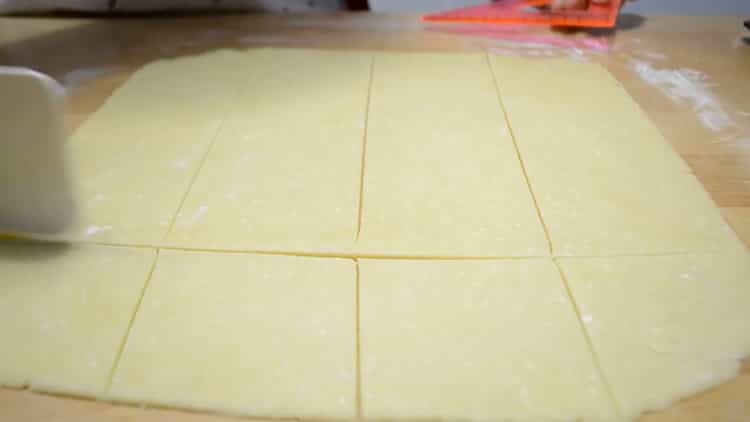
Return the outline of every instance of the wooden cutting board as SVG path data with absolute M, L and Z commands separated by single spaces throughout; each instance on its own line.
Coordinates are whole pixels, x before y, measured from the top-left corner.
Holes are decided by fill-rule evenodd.
M 618 78 L 683 157 L 723 211 L 725 216 L 746 244 L 750 244 L 750 83 L 750 33 L 743 29 L 740 17 L 640 17 L 623 14 L 618 32 L 597 38 L 588 33 L 561 34 L 535 28 L 536 44 L 525 44 L 518 34 L 460 29 L 447 32 L 430 28 L 425 30 L 414 16 L 386 16 L 351 14 L 305 16 L 239 16 L 132 18 L 118 20 L 74 18 L 56 19 L 28 18 L 0 18 L 0 65 L 28 66 L 51 75 L 66 85 L 70 91 L 69 125 L 76 128 L 139 65 L 157 58 L 178 56 L 223 47 L 291 46 L 324 48 L 467 51 L 487 50 L 524 56 L 567 56 L 577 60 L 600 61 Z M 84 400 L 56 397 L 0 388 L 0 421 L 150 421 L 209 422 L 228 421 L 234 418 L 165 410 L 149 410 Z M 747 421 L 750 417 L 750 361 L 746 361 L 741 373 L 731 382 L 682 401 L 666 410 L 643 416 L 642 421 Z M 669 83 L 675 74 L 693 78 L 687 88 Z M 592 43 L 597 51 L 587 50 Z M 551 41 L 557 46 L 543 45 Z

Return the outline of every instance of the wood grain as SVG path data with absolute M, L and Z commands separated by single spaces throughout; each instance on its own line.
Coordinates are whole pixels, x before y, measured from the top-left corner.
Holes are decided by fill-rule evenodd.
M 536 28 L 528 33 L 568 42 L 595 39 L 611 44 L 608 52 L 581 52 L 581 48 L 559 48 L 531 45 L 506 40 L 509 33 L 462 34 L 447 32 L 441 27 L 424 27 L 415 16 L 384 16 L 369 14 L 340 14 L 308 16 L 276 16 L 242 15 L 101 19 L 71 18 L 0 18 L 0 65 L 26 66 L 45 72 L 63 82 L 69 90 L 68 122 L 73 129 L 91 113 L 138 67 L 152 60 L 195 54 L 221 48 L 242 49 L 261 46 L 304 47 L 347 49 L 476 51 L 485 50 L 530 57 L 557 56 L 600 62 L 613 73 L 692 168 L 740 237 L 750 246 L 750 83 L 750 34 L 742 28 L 741 17 L 654 17 L 622 16 L 618 30 L 562 33 Z M 222 416 L 208 416 L 168 410 L 149 410 L 90 401 L 60 398 L 14 390 L 0 389 L 0 420 L 44 422 L 55 421 L 149 421 L 212 422 L 237 420 Z M 740 374 L 732 381 L 681 402 L 664 411 L 651 413 L 641 418 L 645 422 L 700 421 L 746 421 L 750 416 L 750 363 L 745 363 Z M 653 69 L 669 72 L 684 70 L 702 78 L 706 90 L 731 123 L 718 131 L 701 123 L 700 114 L 703 110 L 694 99 L 671 95 L 668 86 L 649 83 L 633 69 L 636 63 L 645 63 Z

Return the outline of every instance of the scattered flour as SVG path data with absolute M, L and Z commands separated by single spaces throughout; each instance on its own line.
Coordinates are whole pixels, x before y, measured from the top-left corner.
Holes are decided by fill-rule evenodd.
M 208 212 L 208 208 L 210 208 L 206 205 L 201 205 L 195 213 L 191 216 L 190 221 L 191 223 L 195 223 L 199 220 Z
M 639 53 L 641 54 L 641 55 L 654 60 L 664 60 L 668 57 L 666 55 L 658 52 L 650 51 L 644 51 Z
M 674 101 L 678 103 L 690 105 L 692 109 L 698 116 L 705 127 L 713 131 L 717 132 L 736 127 L 736 124 L 721 104 L 716 96 L 712 91 L 708 78 L 704 73 L 696 70 L 685 68 L 676 69 L 656 68 L 650 63 L 642 60 L 632 59 L 630 63 L 633 70 L 646 82 L 656 87 Z
M 189 167 L 190 161 L 188 158 L 177 158 L 171 162 L 171 166 L 174 168 L 179 169 L 185 169 Z
M 91 236 L 99 233 L 102 232 L 108 231 L 112 229 L 112 226 L 106 225 L 108 226 L 101 226 L 91 225 L 93 226 L 88 226 L 85 230 L 85 234 L 89 236 Z

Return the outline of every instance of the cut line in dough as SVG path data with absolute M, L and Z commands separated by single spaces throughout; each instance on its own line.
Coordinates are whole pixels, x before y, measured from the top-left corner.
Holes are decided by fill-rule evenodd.
M 380 420 L 513 420 L 526 421 L 559 420 L 612 421 L 619 419 L 594 363 L 557 269 L 549 259 L 506 261 L 398 261 L 360 260 L 360 289 L 362 392 L 364 418 Z
M 256 52 L 220 51 L 193 57 L 153 62 L 136 71 L 105 103 L 75 131 L 68 143 L 75 165 L 83 214 L 75 228 L 55 238 L 68 240 L 116 243 L 139 243 L 158 246 L 163 240 L 200 163 L 207 151 L 234 97 L 234 86 L 240 76 L 238 65 L 242 58 L 255 56 Z
M 0 385 L 12 387 L 29 386 L 32 390 L 94 397 L 101 397 L 107 385 L 111 371 L 155 257 L 155 250 L 98 246 L 6 241 L 0 243 L 0 338 L 3 344 L 0 348 Z
M 649 253 L 712 252 L 738 248 L 738 242 L 706 192 L 684 163 L 619 83 L 599 65 L 575 63 L 565 60 L 538 61 L 515 58 L 491 56 L 502 99 L 533 190 L 552 242 L 553 254 L 565 256 L 590 255 L 628 255 Z
M 115 372 L 107 399 L 126 403 L 165 406 L 237 415 L 266 417 L 351 418 L 355 415 L 355 277 L 355 266 L 352 260 L 169 251 L 163 249 Z
M 548 255 L 548 246 L 499 105 L 491 71 L 483 54 L 395 53 L 379 53 L 375 57 L 367 131 L 367 149 L 362 202 L 362 224 L 356 252 L 362 254 L 394 254 L 404 256 L 480 256 L 484 255 L 525 256 Z
M 736 375 L 742 358 L 750 354 L 750 332 L 746 326 L 750 316 L 750 261 L 746 254 L 727 253 L 652 257 L 595 258 L 591 259 L 566 258 L 559 261 L 603 371 L 627 419 L 634 419 L 644 411 L 662 409 L 682 398 L 729 380 Z
M 218 249 L 258 249 L 278 251 L 333 252 L 351 250 L 356 236 L 359 201 L 360 166 L 365 123 L 365 112 L 372 59 L 370 54 L 326 51 L 275 50 L 262 52 L 241 64 L 246 78 L 234 88 L 239 91 L 237 100 L 182 207 L 168 239 L 170 245 L 191 247 L 200 246 Z M 300 75 L 300 66 L 304 66 L 304 76 Z
M 750 259 L 695 178 L 623 89 L 601 67 L 557 61 L 530 61 L 473 54 L 413 54 L 271 50 L 219 52 L 152 63 L 135 73 L 74 135 L 88 216 L 68 240 L 90 243 L 68 245 L 0 242 L 0 340 L 0 384 L 114 401 L 246 415 L 317 419 L 365 417 L 423 417 L 548 420 L 581 418 L 592 421 L 617 419 L 606 384 L 628 419 L 730 378 L 750 346 L 744 324 L 748 317 Z M 577 320 L 552 261 L 558 261 L 581 313 Z M 155 270 L 129 334 L 127 327 L 151 267 Z M 551 239 L 546 239 L 536 211 L 543 215 Z M 504 122 L 503 103 L 519 149 Z M 127 335 L 117 368 L 111 367 Z M 528 184 L 518 159 L 526 164 Z

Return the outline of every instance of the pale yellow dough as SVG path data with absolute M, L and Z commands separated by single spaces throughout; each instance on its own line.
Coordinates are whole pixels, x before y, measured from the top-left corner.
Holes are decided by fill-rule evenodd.
M 222 51 L 199 56 L 154 62 L 139 70 L 120 88 L 76 131 L 69 143 L 76 167 L 83 213 L 79 226 L 62 237 L 120 244 L 157 244 L 163 240 L 197 169 L 220 125 L 234 96 L 241 63 L 256 54 Z
M 0 242 L 0 385 L 106 398 L 115 401 L 245 415 L 323 419 L 357 417 L 358 391 L 364 418 L 546 421 L 630 419 L 733 377 L 741 357 L 750 353 L 750 260 L 698 181 L 618 83 L 601 66 L 560 61 L 536 61 L 471 54 L 332 52 L 309 50 L 222 51 L 155 62 L 136 72 L 75 134 L 69 143 L 76 159 L 84 217 L 66 239 L 138 245 L 142 248 Z M 254 254 L 250 251 L 395 259 L 318 258 Z M 502 257 L 507 259 L 437 259 Z
M 560 259 L 561 264 L 581 313 L 581 318 L 590 337 L 604 373 L 627 420 L 634 419 L 643 411 L 664 408 L 679 398 L 691 395 L 735 377 L 742 358 L 750 354 L 750 258 L 743 254 L 706 254 L 657 257 L 629 257 L 584 259 L 576 258 Z
M 273 250 L 318 252 L 351 250 L 357 230 L 362 147 L 365 127 L 365 112 L 371 65 L 371 54 L 304 50 L 275 50 L 260 53 L 256 59 L 245 66 L 245 79 L 233 88 L 238 91 L 238 98 L 178 216 L 175 226 L 169 237 L 169 244 L 192 247 L 249 250 Z
M 77 246 L 14 242 L 1 242 L 0 248 L 0 385 L 14 387 L 29 386 L 35 390 L 90 396 L 102 396 L 107 386 L 111 372 L 155 257 L 154 250 L 96 246 Z
M 355 413 L 356 350 L 355 293 L 356 274 L 353 260 L 191 252 L 162 251 L 114 376 L 109 398 L 139 404 L 154 404 L 240 415 L 326 417 L 352 418 Z
M 360 253 L 405 256 L 506 256 L 544 255 L 548 253 L 548 245 L 526 184 L 499 103 L 486 55 L 480 54 L 393 54 L 376 54 L 369 109 L 361 234 L 358 249 Z
M 568 60 L 538 61 L 491 56 L 498 80 L 500 92 L 534 192 L 553 244 L 553 252 L 558 255 L 605 255 L 716 251 L 738 246 L 736 239 L 709 197 L 687 167 L 637 105 L 613 77 L 598 65 L 576 63 Z
M 414 420 L 511 420 L 516 421 L 573 420 L 598 421 L 616 420 L 616 413 L 596 368 L 557 269 L 549 259 L 481 261 L 360 261 L 360 317 L 363 413 L 366 418 Z

